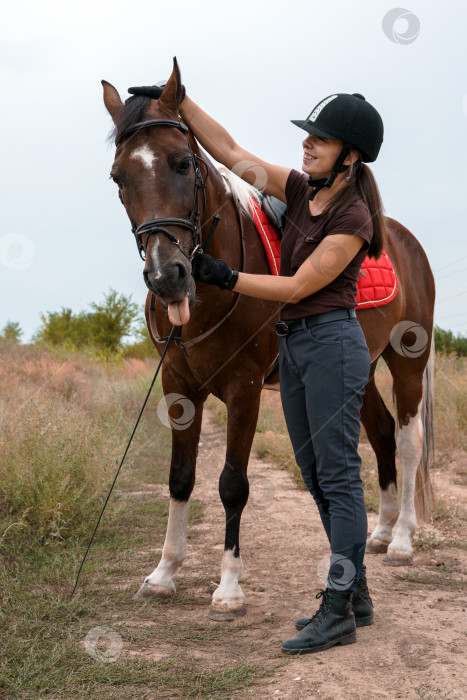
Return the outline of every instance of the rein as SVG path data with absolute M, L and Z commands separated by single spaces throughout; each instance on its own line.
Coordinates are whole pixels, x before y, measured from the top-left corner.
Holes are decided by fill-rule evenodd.
M 199 194 L 201 190 L 203 201 L 203 212 L 206 207 L 206 182 L 209 172 L 206 163 L 193 152 L 188 137 L 188 127 L 180 121 L 165 119 L 154 119 L 136 123 L 123 131 L 118 137 L 115 142 L 117 146 L 130 135 L 140 130 L 154 126 L 177 128 L 187 137 L 187 144 L 191 154 L 192 163 L 195 174 L 194 199 L 189 219 L 170 217 L 147 220 L 137 227 L 133 226 L 131 230 L 135 237 L 141 259 L 145 261 L 147 244 L 150 236 L 161 234 L 166 236 L 170 242 L 177 246 L 182 254 L 191 262 L 196 254 L 201 248 L 202 237 L 201 230 L 201 216 L 199 202 Z M 166 226 L 176 226 L 190 230 L 192 234 L 191 241 L 192 245 L 191 249 L 187 254 L 180 244 L 179 240 Z M 206 168 L 206 175 L 203 180 L 199 165 L 202 161 Z M 219 219 L 213 218 L 214 228 Z M 145 247 L 142 236 L 146 236 L 146 247 Z
M 96 524 L 77 573 L 74 585 L 70 595 L 70 600 L 72 599 L 78 585 L 79 578 L 85 562 L 95 537 L 96 533 L 113 490 L 138 426 L 142 415 L 149 398 L 157 377 L 170 344 L 174 337 L 177 326 L 173 326 L 167 340 L 167 344 L 161 356 L 160 360 L 146 396 L 132 432 L 120 463 L 98 518 Z

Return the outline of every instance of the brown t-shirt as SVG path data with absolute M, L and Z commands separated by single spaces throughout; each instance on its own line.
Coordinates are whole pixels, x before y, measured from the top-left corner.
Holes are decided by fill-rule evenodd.
M 286 185 L 287 218 L 281 245 L 281 264 L 280 275 L 292 276 L 326 236 L 337 234 L 350 234 L 360 236 L 365 242 L 348 266 L 327 286 L 296 303 L 285 304 L 282 308 L 281 315 L 282 320 L 291 320 L 339 309 L 353 308 L 356 304 L 356 285 L 361 265 L 366 256 L 373 234 L 373 228 L 370 214 L 365 202 L 359 200 L 350 205 L 344 212 L 333 217 L 325 224 L 323 215 L 311 215 L 309 208 L 309 195 L 308 176 L 291 169 Z

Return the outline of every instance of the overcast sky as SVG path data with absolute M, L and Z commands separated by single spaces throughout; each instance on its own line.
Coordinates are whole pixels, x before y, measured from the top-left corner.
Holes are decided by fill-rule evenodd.
M 112 123 L 102 102 L 102 77 L 116 86 L 124 100 L 128 86 L 156 83 L 171 73 L 173 56 L 177 55 L 184 83 L 191 97 L 225 126 L 242 146 L 271 162 L 300 168 L 302 134 L 289 120 L 305 117 L 319 100 L 334 92 L 361 92 L 381 113 L 385 126 L 385 141 L 373 170 L 380 186 L 387 214 L 399 220 L 415 234 L 427 252 L 438 285 L 435 324 L 467 334 L 467 172 L 467 62 L 465 38 L 467 11 L 461 2 L 412 1 L 398 12 L 395 3 L 378 0 L 343 1 L 252 0 L 223 3 L 216 0 L 4 0 L 0 27 L 1 127 L 0 330 L 8 320 L 20 322 L 26 341 L 40 325 L 40 314 L 70 306 L 76 313 L 114 288 L 143 304 L 146 294 L 140 261 L 126 215 L 118 200 L 115 185 L 108 180 L 114 149 L 105 142 Z

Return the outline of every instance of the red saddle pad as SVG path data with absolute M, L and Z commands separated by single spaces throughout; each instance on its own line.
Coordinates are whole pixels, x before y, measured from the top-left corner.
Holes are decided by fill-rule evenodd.
M 366 257 L 362 265 L 357 286 L 357 308 L 361 309 L 381 306 L 390 302 L 396 295 L 398 291 L 398 280 L 389 256 L 384 250 L 379 260 Z M 258 202 L 249 196 L 249 209 L 259 235 L 264 247 L 271 274 L 280 275 L 280 236 L 276 229 L 271 225 L 266 215 L 262 210 Z
M 366 257 L 362 264 L 361 271 L 357 285 L 357 308 L 362 309 L 375 307 L 384 305 L 390 302 L 396 295 L 398 291 L 398 281 L 391 260 L 384 250 L 382 254 L 378 260 Z

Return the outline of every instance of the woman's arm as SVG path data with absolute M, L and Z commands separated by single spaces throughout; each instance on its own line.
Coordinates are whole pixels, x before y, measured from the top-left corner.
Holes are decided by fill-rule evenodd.
M 345 234 L 336 234 L 327 237 L 319 244 L 315 250 L 302 264 L 292 277 L 263 275 L 240 273 L 234 291 L 252 297 L 289 303 L 295 303 L 316 292 L 330 283 L 344 270 L 366 241 L 357 235 Z
M 285 186 L 290 172 L 290 168 L 273 165 L 262 160 L 239 146 L 225 129 L 186 96 L 180 106 L 181 115 L 201 145 L 212 157 L 249 183 L 285 202 Z

